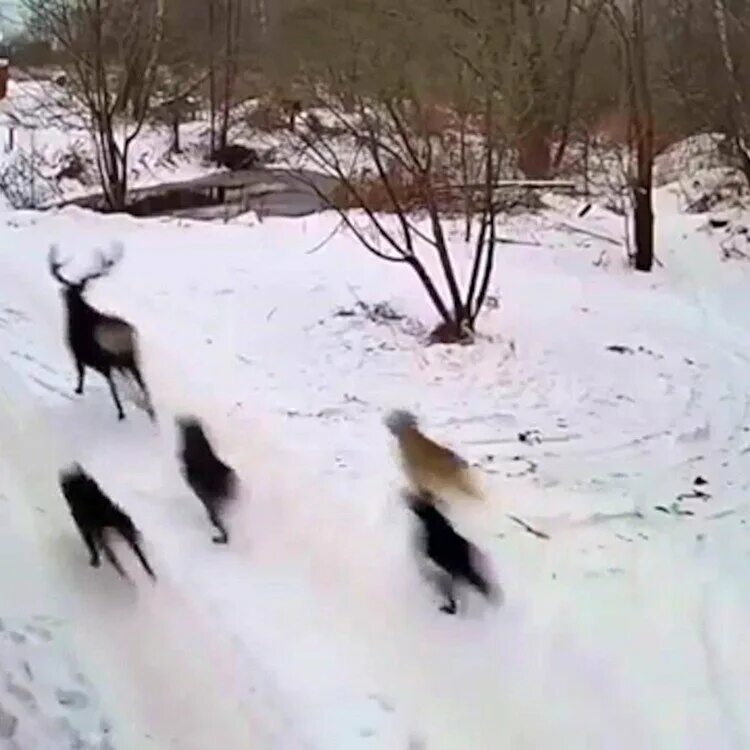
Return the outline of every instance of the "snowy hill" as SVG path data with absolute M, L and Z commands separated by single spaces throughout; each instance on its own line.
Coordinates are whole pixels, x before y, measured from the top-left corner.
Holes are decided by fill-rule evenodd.
M 648 277 L 625 270 L 620 241 L 624 220 L 599 208 L 576 220 L 574 204 L 558 200 L 553 211 L 506 220 L 492 292 L 500 302 L 480 320 L 481 339 L 472 347 L 424 347 L 419 334 L 434 322 L 424 294 L 408 271 L 374 260 L 343 232 L 310 253 L 337 226 L 335 216 L 222 224 L 100 216 L 77 210 L 3 213 L 0 252 L 0 426 L 3 538 L 12 543 L 0 582 L 0 599 L 26 618 L 12 632 L 42 616 L 63 624 L 56 654 L 44 663 L 76 663 L 27 686 L 42 707 L 38 713 L 21 710 L 9 687 L 15 676 L 0 684 L 0 707 L 18 718 L 12 740 L 0 739 L 25 748 L 64 747 L 67 739 L 48 740 L 40 728 L 64 716 L 90 747 L 186 747 L 445 748 L 742 748 L 750 744 L 750 657 L 743 645 L 750 603 L 748 470 L 750 466 L 748 265 L 721 252 L 726 232 L 707 227 L 705 217 L 681 215 L 669 185 L 659 192 L 658 255 L 664 266 Z M 419 576 L 410 547 L 411 520 L 397 498 L 400 478 L 382 415 L 396 405 L 418 412 L 430 434 L 454 446 L 482 469 L 490 500 L 453 508 L 455 523 L 488 554 L 506 596 L 502 608 L 471 599 L 465 617 L 445 618 Z M 123 266 L 91 287 L 89 301 L 137 324 L 160 422 L 154 426 L 130 404 L 126 422 L 117 423 L 105 382 L 91 374 L 84 397 L 73 396 L 74 371 L 61 337 L 62 304 L 45 262 L 50 241 L 84 269 L 94 249 L 118 238 L 127 246 Z M 92 570 L 55 484 L 58 467 L 73 458 L 82 462 L 141 527 L 159 580 L 154 586 L 131 566 L 138 587 L 129 587 L 108 569 Z M 221 453 L 243 478 L 243 496 L 232 523 L 235 538 L 227 549 L 212 546 L 202 509 L 181 480 L 175 458 L 174 417 L 188 411 L 204 418 Z M 79 714 L 53 697 L 59 689 L 85 694 L 86 710 Z M 25 660 L 0 631 L 0 664 Z M 41 579 L 19 593 L 17 569 L 28 569 Z M 514 514 L 550 538 L 535 537 L 507 517 Z M 366 315 L 383 302 L 397 315 Z M 83 689 L 68 681 L 68 669 L 81 674 Z M 455 254 L 464 252 L 456 228 Z

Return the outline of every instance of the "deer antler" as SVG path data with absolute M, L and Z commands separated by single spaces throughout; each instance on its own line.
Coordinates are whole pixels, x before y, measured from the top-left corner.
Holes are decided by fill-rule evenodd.
M 59 259 L 59 247 L 55 244 L 51 244 L 48 255 L 48 261 L 50 272 L 55 279 L 65 286 L 71 286 L 70 282 L 63 277 L 60 273 L 60 269 L 64 264 Z
M 110 248 L 110 253 L 107 257 L 100 249 L 96 251 L 97 265 L 96 269 L 82 278 L 80 283 L 86 285 L 89 281 L 107 276 L 115 265 L 122 259 L 124 252 L 124 247 L 122 243 L 118 241 L 112 241 Z

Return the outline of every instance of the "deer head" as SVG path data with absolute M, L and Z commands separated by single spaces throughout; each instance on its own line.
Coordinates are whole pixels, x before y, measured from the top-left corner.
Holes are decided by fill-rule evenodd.
M 59 247 L 55 244 L 51 245 L 48 256 L 49 269 L 51 274 L 63 287 L 66 293 L 71 293 L 75 295 L 81 295 L 90 281 L 107 276 L 124 255 L 124 247 L 120 241 L 113 241 L 110 246 L 110 252 L 106 257 L 102 250 L 97 250 L 95 255 L 96 261 L 94 268 L 89 272 L 76 281 L 71 281 L 65 278 L 60 272 L 65 263 L 59 259 Z

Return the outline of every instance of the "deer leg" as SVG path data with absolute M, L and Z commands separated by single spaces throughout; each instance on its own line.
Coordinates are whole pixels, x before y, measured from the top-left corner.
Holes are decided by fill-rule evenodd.
M 133 376 L 141 390 L 146 400 L 147 408 L 147 413 L 153 422 L 155 419 L 155 414 L 150 394 L 140 371 L 138 364 L 135 362 L 131 365 L 130 369 Z
M 78 380 L 76 388 L 75 393 L 79 395 L 83 393 L 85 372 L 85 365 L 78 359 L 76 359 L 76 365 Z
M 112 396 L 116 406 L 118 413 L 118 420 L 124 420 L 125 416 L 122 405 L 119 398 L 114 382 L 111 376 L 111 372 L 107 372 L 106 376 Z

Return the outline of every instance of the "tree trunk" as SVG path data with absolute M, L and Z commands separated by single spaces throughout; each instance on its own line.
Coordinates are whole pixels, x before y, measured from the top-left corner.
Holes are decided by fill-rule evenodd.
M 215 157 L 216 149 L 216 78 L 215 53 L 215 0 L 208 0 L 209 50 L 209 88 L 210 110 L 210 156 L 212 160 Z
M 729 92 L 729 120 L 732 131 L 730 135 L 740 159 L 739 165 L 749 185 L 750 183 L 750 131 L 745 114 L 745 104 L 743 98 L 741 82 L 737 73 L 737 68 L 730 47 L 726 14 L 725 0 L 714 0 L 713 7 L 722 54 Z
M 519 157 L 519 168 L 528 179 L 548 179 L 552 166 L 552 159 L 550 146 L 552 139 L 552 129 L 547 123 L 535 122 L 520 136 L 518 145 Z
M 237 64 L 237 54 L 238 30 L 240 19 L 240 6 L 238 0 L 227 0 L 226 5 L 225 34 L 225 51 L 222 102 L 222 118 L 219 136 L 221 150 L 225 149 L 228 144 L 228 134 L 230 122 L 230 115 Z M 236 20 L 235 17 L 235 6 L 236 8 Z
M 735 148 L 739 153 L 740 163 L 740 167 L 747 182 L 750 186 L 750 153 L 747 148 L 743 148 L 743 140 L 739 138 L 735 138 Z
M 172 150 L 174 154 L 181 154 L 180 129 L 180 116 L 179 111 L 175 110 L 173 113 L 172 123 L 173 135 L 173 139 Z
M 634 262 L 635 270 L 649 273 L 652 269 L 654 256 L 654 220 L 651 185 L 642 185 L 638 184 L 633 191 L 634 211 L 634 236 L 636 249 Z
M 652 270 L 654 255 L 654 221 L 652 199 L 652 180 L 654 153 L 654 118 L 648 73 L 647 47 L 643 4 L 643 0 L 636 0 L 633 7 L 633 22 L 631 62 L 631 82 L 633 93 L 632 100 L 636 142 L 637 172 L 633 193 L 634 225 L 634 234 L 636 246 L 635 267 L 638 271 L 648 272 Z

